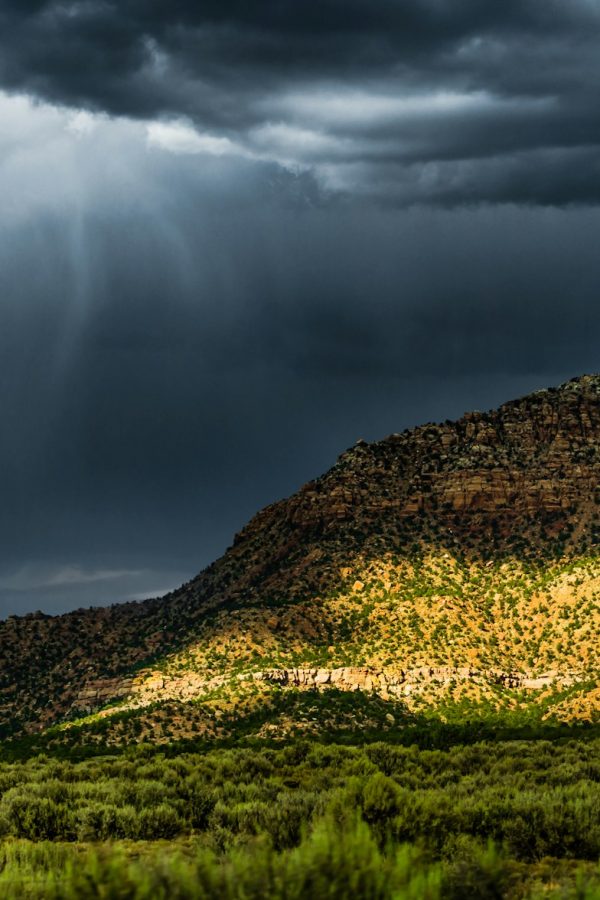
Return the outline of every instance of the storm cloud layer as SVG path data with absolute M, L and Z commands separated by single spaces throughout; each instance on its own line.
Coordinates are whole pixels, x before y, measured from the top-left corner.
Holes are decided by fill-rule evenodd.
M 266 0 L 257 3 L 144 0 L 13 1 L 3 3 L 0 15 L 0 84 L 12 91 L 25 92 L 54 103 L 140 119 L 178 120 L 179 140 L 194 140 L 217 151 L 313 171 L 327 192 L 399 205 L 427 203 L 449 206 L 465 203 L 588 204 L 600 200 L 599 123 L 596 85 L 600 82 L 600 4 L 595 0 L 507 0 L 501 3 L 482 3 L 478 0 L 305 0 Z
M 443 420 L 600 368 L 597 235 L 600 224 L 597 89 L 600 4 L 593 2 L 339 2 L 302 3 L 14 2 L 0 6 L 0 448 L 0 616 L 40 608 L 48 612 L 163 593 L 191 576 L 220 553 L 251 514 L 323 471 L 357 438 L 376 439 L 427 420 Z

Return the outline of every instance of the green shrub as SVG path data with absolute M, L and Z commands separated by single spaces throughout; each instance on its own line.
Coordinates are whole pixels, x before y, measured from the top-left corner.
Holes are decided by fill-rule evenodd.
M 389 777 L 381 773 L 377 773 L 369 778 L 364 787 L 362 800 L 363 814 L 366 821 L 371 824 L 386 822 L 398 812 L 400 797 L 400 791 L 396 783 Z

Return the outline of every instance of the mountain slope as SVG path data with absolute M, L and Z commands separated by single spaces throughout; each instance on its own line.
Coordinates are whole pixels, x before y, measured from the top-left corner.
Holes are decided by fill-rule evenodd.
M 133 714 L 137 723 L 131 735 L 159 738 L 174 727 L 156 727 L 157 720 L 177 721 L 177 734 L 220 728 L 233 709 L 244 715 L 272 701 L 273 692 L 293 685 L 337 692 L 375 691 L 382 700 L 409 708 L 452 701 L 520 704 L 523 690 L 562 717 L 592 717 L 597 709 L 600 572 L 600 376 L 583 376 L 555 389 L 538 392 L 488 413 L 471 413 L 456 422 L 423 426 L 372 444 L 361 442 L 341 455 L 333 468 L 289 498 L 260 511 L 235 539 L 233 546 L 195 579 L 164 598 L 48 617 L 37 614 L 0 623 L 0 725 L 4 734 L 40 728 L 108 706 L 106 719 Z M 176 710 L 157 713 L 157 704 L 176 704 Z

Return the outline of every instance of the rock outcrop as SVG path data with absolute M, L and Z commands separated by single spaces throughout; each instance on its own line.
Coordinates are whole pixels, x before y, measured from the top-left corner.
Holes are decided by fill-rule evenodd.
M 598 484 L 600 453 L 600 377 L 584 376 L 554 390 L 547 390 L 507 404 L 490 413 L 469 413 L 457 422 L 423 426 L 370 445 L 361 442 L 341 456 L 336 466 L 324 477 L 306 486 L 285 504 L 285 516 L 293 525 L 326 527 L 341 520 L 375 521 L 389 511 L 402 519 L 422 512 L 443 520 L 453 518 L 454 513 L 477 514 L 478 519 L 494 516 L 519 517 L 566 513 L 583 501 L 594 500 Z M 263 517 L 278 511 L 276 506 L 263 512 Z M 263 524 L 264 518 L 252 522 L 250 528 Z
M 351 692 L 359 691 L 376 694 L 383 699 L 403 699 L 427 686 L 448 686 L 460 683 L 481 685 L 494 684 L 525 691 L 538 691 L 550 688 L 562 689 L 579 683 L 584 673 L 573 671 L 554 671 L 542 673 L 538 675 L 450 666 L 426 666 L 404 669 L 393 668 L 385 669 L 362 666 L 329 668 L 296 668 L 249 671 L 204 678 L 201 673 L 191 672 L 175 677 L 153 672 L 142 680 L 125 679 L 120 681 L 89 683 L 78 695 L 72 709 L 87 714 L 105 703 L 127 697 L 127 709 L 135 709 L 162 701 L 188 701 L 200 699 L 224 687 L 231 688 L 235 683 L 260 682 L 288 689 L 325 691 L 331 688 Z

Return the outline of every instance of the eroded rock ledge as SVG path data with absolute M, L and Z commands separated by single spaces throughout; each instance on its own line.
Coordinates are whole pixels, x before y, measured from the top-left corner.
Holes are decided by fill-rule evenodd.
M 175 700 L 188 701 L 205 696 L 220 688 L 246 682 L 265 682 L 287 688 L 322 691 L 332 688 L 352 692 L 357 691 L 374 692 L 384 699 L 406 697 L 431 683 L 439 686 L 468 681 L 478 684 L 497 684 L 511 689 L 539 690 L 553 686 L 564 688 L 581 681 L 582 673 L 550 671 L 540 674 L 508 672 L 461 667 L 441 666 L 422 666 L 417 668 L 391 669 L 367 667 L 303 668 L 287 668 L 240 672 L 234 675 L 220 675 L 205 679 L 201 674 L 191 672 L 181 676 L 169 676 L 156 672 L 139 682 L 131 680 L 89 683 L 79 694 L 73 706 L 73 711 L 90 712 L 111 701 L 125 700 L 128 707 L 145 706 L 157 700 Z

